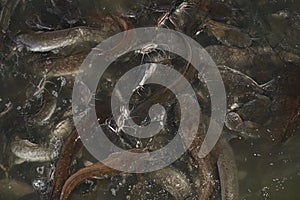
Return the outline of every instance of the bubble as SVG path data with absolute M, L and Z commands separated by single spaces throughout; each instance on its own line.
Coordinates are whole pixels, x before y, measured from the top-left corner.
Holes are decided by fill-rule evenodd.
M 58 93 L 57 92 L 53 90 L 51 93 L 53 96 L 58 97 Z
M 116 191 L 117 193 L 116 189 L 112 188 L 110 190 L 112 195 L 115 196 L 116 196 Z
M 35 190 L 41 192 L 45 192 L 47 189 L 47 184 L 46 179 L 35 179 L 34 181 L 33 179 L 32 185 L 34 189 Z
M 43 173 L 44 175 L 44 171 L 45 167 L 43 166 L 38 167 L 36 169 L 37 173 L 42 175 Z

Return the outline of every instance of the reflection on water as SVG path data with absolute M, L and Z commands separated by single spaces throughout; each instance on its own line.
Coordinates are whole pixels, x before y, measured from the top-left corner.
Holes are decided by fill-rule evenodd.
M 109 0 L 67 1 L 60 0 L 44 1 L 35 1 L 3 0 L 1 4 L 0 26 L 2 30 L 0 37 L 0 189 L 0 199 L 58 199 L 63 187 L 67 180 L 73 185 L 69 199 L 219 199 L 235 191 L 234 182 L 235 178 L 222 175 L 226 170 L 239 180 L 239 197 L 227 197 L 231 199 L 300 199 L 300 194 L 297 187 L 300 183 L 299 120 L 300 91 L 296 88 L 300 83 L 300 2 L 292 0 L 257 0 L 253 1 L 239 0 L 210 1 L 190 0 L 186 2 Z M 129 69 L 142 63 L 157 62 L 170 65 L 185 75 L 195 90 L 202 109 L 201 134 L 193 147 L 177 161 L 163 171 L 150 174 L 124 174 L 110 171 L 105 167 L 97 165 L 95 160 L 76 139 L 70 106 L 73 82 L 79 66 L 89 52 L 96 44 L 117 33 L 132 27 L 157 26 L 171 28 L 185 33 L 197 41 L 207 50 L 218 65 L 227 65 L 219 67 L 227 93 L 228 113 L 224 130 L 224 138 L 228 139 L 235 156 L 223 152 L 231 152 L 226 140 L 221 141 L 209 157 L 199 160 L 194 153 L 202 139 L 210 114 L 210 100 L 204 83 L 187 64 L 184 60 L 173 54 L 148 47 L 142 50 L 124 55 L 111 65 L 100 81 L 96 93 L 92 95 L 82 89 L 87 101 L 95 97 L 97 114 L 107 136 L 117 145 L 126 149 L 139 148 L 153 151 L 167 144 L 174 136 L 179 124 L 178 113 L 179 106 L 170 91 L 156 85 L 148 85 L 133 94 L 130 105 L 135 115 L 135 122 L 148 124 L 147 108 L 156 103 L 161 103 L 168 112 L 167 126 L 154 138 L 140 139 L 124 135 L 121 129 L 117 129 L 117 119 L 112 119 L 109 99 L 116 81 Z M 238 172 L 227 169 L 220 167 L 231 164 L 236 159 Z M 76 178 L 81 169 L 91 169 L 97 171 L 95 176 L 89 171 Z M 219 152 L 226 158 L 225 163 L 220 164 Z M 107 176 L 100 171 L 106 171 L 115 176 Z M 142 77 L 146 77 L 145 72 L 141 72 Z M 124 131 L 127 127 L 124 120 Z

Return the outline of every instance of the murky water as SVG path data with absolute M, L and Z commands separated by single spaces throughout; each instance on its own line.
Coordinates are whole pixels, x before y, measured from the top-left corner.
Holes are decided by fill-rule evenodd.
M 45 1 L 34 0 L 28 1 L 7 0 L 17 4 L 17 8 L 2 13 L 0 25 L 4 31 L 1 35 L 0 64 L 0 199 L 20 200 L 31 199 L 49 199 L 54 185 L 61 180 L 98 161 L 79 145 L 80 150 L 69 153 L 70 160 L 62 177 L 57 177 L 54 173 L 65 167 L 57 166 L 73 129 L 71 108 L 71 97 L 74 78 L 77 68 L 94 45 L 93 41 L 70 38 L 76 43 L 47 51 L 41 51 L 39 45 L 47 47 L 62 45 L 52 43 L 54 36 L 41 36 L 39 42 L 34 35 L 43 32 L 53 32 L 67 29 L 66 36 L 75 35 L 78 27 L 100 28 L 103 39 L 132 27 L 163 26 L 157 22 L 169 11 L 170 19 L 166 21 L 166 26 L 189 35 L 207 49 L 217 64 L 225 65 L 229 68 L 220 67 L 227 94 L 228 112 L 236 112 L 243 122 L 235 121 L 224 128 L 224 134 L 233 150 L 234 155 L 228 159 L 236 161 L 239 186 L 239 199 L 270 199 L 275 200 L 288 199 L 293 200 L 300 199 L 298 188 L 300 181 L 300 151 L 298 147 L 300 140 L 299 118 L 300 92 L 297 88 L 300 83 L 300 2 L 295 0 L 233 0 L 213 1 L 206 4 L 201 1 L 191 0 L 185 8 L 180 0 L 175 2 L 165 1 L 111 0 L 65 1 L 61 0 Z M 126 137 L 114 130 L 115 124 L 111 119 L 111 110 L 109 101 L 115 82 L 129 69 L 142 63 L 159 59 L 163 63 L 168 63 L 181 72 L 185 73 L 186 62 L 174 55 L 157 50 L 142 54 L 137 52 L 127 54 L 113 63 L 99 83 L 96 94 L 90 98 L 96 98 L 97 114 L 109 138 L 122 148 L 129 149 L 136 146 L 150 150 L 157 149 L 166 144 L 174 137 L 174 132 L 178 126 L 178 105 L 173 96 L 157 85 L 147 86 L 140 92 L 133 95 L 131 105 L 138 123 L 146 123 L 150 120 L 145 114 L 150 105 L 161 102 L 171 115 L 167 120 L 169 124 L 165 130 L 152 139 L 138 140 L 132 137 Z M 156 174 L 104 176 L 97 178 L 93 176 L 78 184 L 68 199 L 200 199 L 199 182 L 207 180 L 201 176 L 201 166 L 191 150 L 170 166 L 169 171 L 159 174 L 176 174 L 183 183 L 185 179 L 190 184 L 185 188 L 191 196 L 185 198 L 176 193 L 174 187 L 170 182 L 159 182 Z M 193 72 L 187 70 L 185 75 L 197 91 L 197 96 L 202 108 L 204 120 L 210 116 L 209 105 L 210 100 L 207 96 L 207 89 Z M 223 186 L 217 164 L 218 156 L 214 155 L 223 147 L 219 146 L 212 156 L 201 162 L 207 162 L 216 179 L 209 199 L 221 199 Z M 31 44 L 38 46 L 36 52 L 29 48 Z M 7 8 L 8 3 L 2 1 L 1 9 Z M 20 139 L 19 150 L 12 148 Z M 57 36 L 65 40 L 62 31 Z M 144 99 L 154 94 L 148 102 Z M 4 20 L 4 15 L 9 18 L 10 22 Z M 5 23 L 10 25 L 4 30 Z M 90 33 L 91 29 L 83 29 Z M 166 93 L 169 97 L 161 97 Z

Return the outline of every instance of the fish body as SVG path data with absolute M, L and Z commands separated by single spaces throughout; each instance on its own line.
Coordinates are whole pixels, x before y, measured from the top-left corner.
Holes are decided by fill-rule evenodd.
M 16 42 L 19 48 L 25 47 L 28 51 L 37 52 L 45 52 L 54 51 L 58 49 L 77 44 L 87 42 L 95 43 L 97 44 L 103 41 L 106 35 L 107 34 L 99 29 L 81 26 L 82 27 L 77 27 L 61 30 L 45 32 L 40 32 L 42 31 L 37 32 L 23 33 L 16 36 Z
M 30 142 L 29 140 L 25 140 L 18 138 L 16 138 L 11 144 L 11 150 L 14 155 L 17 159 L 15 159 L 14 164 L 20 164 L 24 162 L 45 162 L 50 161 L 57 157 L 58 156 L 58 152 L 54 146 L 41 145 L 34 143 Z

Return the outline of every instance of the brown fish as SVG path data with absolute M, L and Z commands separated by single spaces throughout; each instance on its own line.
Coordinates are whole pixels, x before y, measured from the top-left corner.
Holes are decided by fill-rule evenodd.
M 54 184 L 52 188 L 49 200 L 56 200 L 58 197 L 59 193 L 60 193 L 66 179 L 68 178 L 70 169 L 71 162 L 72 162 L 76 154 L 81 147 L 82 145 L 81 141 L 79 138 L 76 130 L 74 130 L 70 136 L 69 136 L 62 149 L 60 156 L 56 165 L 56 170 L 54 176 Z

